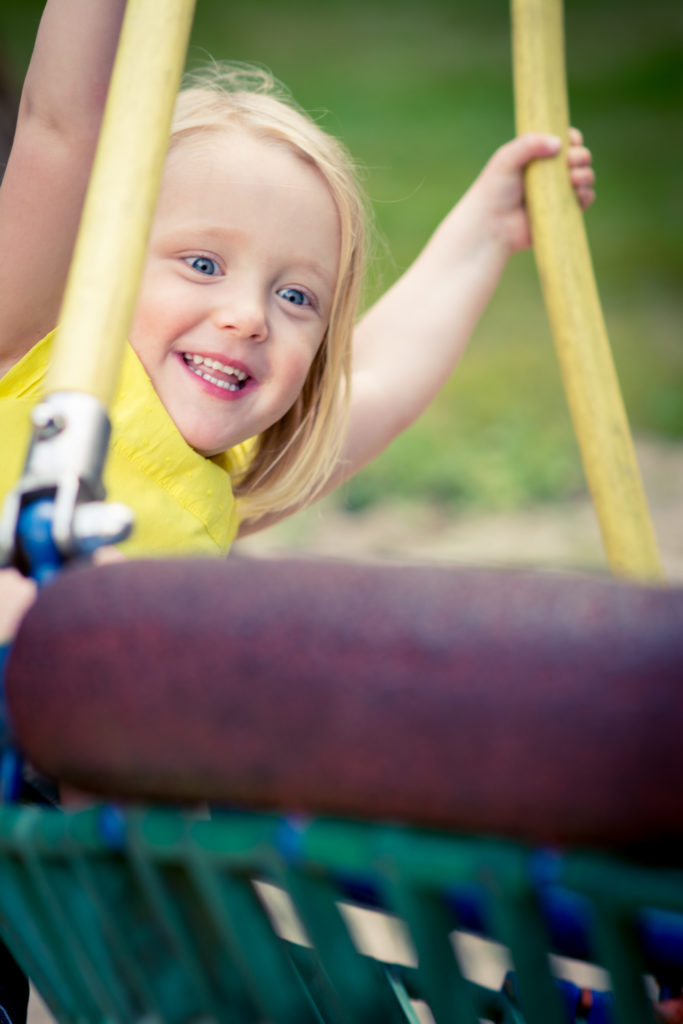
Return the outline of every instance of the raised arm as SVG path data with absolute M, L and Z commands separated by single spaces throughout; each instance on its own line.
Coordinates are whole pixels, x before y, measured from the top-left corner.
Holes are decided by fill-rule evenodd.
M 497 150 L 469 190 L 442 222 L 413 264 L 364 316 L 354 332 L 350 411 L 343 451 L 336 468 L 321 493 L 325 495 L 366 465 L 424 412 L 446 382 L 458 362 L 511 254 L 531 245 L 530 229 L 523 196 L 523 168 L 533 159 L 557 156 L 561 141 L 548 135 L 528 134 L 511 141 Z M 567 152 L 568 172 L 578 201 L 584 210 L 594 201 L 592 157 L 577 129 L 571 129 Z M 298 511 L 294 508 L 287 512 L 277 513 L 240 526 L 240 537 L 267 527 Z
M 38 340 L 55 326 L 86 189 L 126 0 L 47 0 L 22 93 L 16 134 L 0 191 L 0 310 L 0 376 Z
M 516 139 L 498 149 L 469 190 L 441 224 L 415 262 L 363 318 L 355 333 L 351 411 L 345 451 L 335 483 L 349 476 L 371 460 L 424 411 L 448 379 L 463 352 L 475 326 L 494 291 L 510 255 L 532 244 L 523 196 L 523 169 L 531 159 L 556 156 L 560 142 L 547 135 L 529 134 Z M 579 202 L 585 209 L 593 200 L 593 174 L 590 155 L 578 131 L 572 130 L 567 155 L 570 177 Z

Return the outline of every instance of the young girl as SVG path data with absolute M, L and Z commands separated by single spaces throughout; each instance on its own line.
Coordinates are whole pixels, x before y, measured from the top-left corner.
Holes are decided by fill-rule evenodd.
M 522 195 L 522 169 L 531 159 L 557 154 L 560 141 L 543 135 L 526 135 L 499 150 L 414 264 L 353 331 L 364 250 L 364 213 L 351 162 L 342 147 L 289 101 L 277 95 L 266 75 L 230 70 L 215 80 L 196 81 L 180 94 L 160 197 L 117 398 L 111 411 L 113 437 L 105 481 L 110 499 L 127 502 L 136 512 L 136 531 L 122 549 L 128 555 L 226 552 L 236 535 L 269 525 L 340 483 L 375 456 L 428 405 L 452 370 L 511 253 L 530 243 Z M 0 340 L 0 421 L 13 438 L 12 455 L 3 465 L 0 499 L 21 474 L 30 409 L 39 396 L 78 222 L 124 6 L 123 0 L 51 0 L 46 5 L 23 93 L 15 140 L 0 193 L 0 243 L 8 257 L 0 263 L 3 318 Z M 572 181 L 583 207 L 593 199 L 590 155 L 575 132 L 569 151 Z
M 353 330 L 364 256 L 364 206 L 346 150 L 278 91 L 267 75 L 233 69 L 193 81 L 179 97 L 167 162 L 130 338 L 111 415 L 113 432 L 105 478 L 108 497 L 133 507 L 136 531 L 120 549 L 128 556 L 225 553 L 235 537 L 269 525 L 333 488 L 368 462 L 423 411 L 451 373 L 512 252 L 531 244 L 523 200 L 522 171 L 529 160 L 557 155 L 561 140 L 538 134 L 522 136 L 498 150 L 469 191 L 445 219 L 414 264 Z M 0 192 L 0 291 L 3 315 L 0 330 L 0 431 L 7 440 L 0 469 L 0 505 L 22 472 L 29 432 L 29 414 L 40 395 L 94 151 L 125 0 L 48 0 L 23 90 L 16 134 Z M 31 584 L 9 571 L 0 574 L 1 637 L 10 635 L 33 592 Z M 593 200 L 591 156 L 573 131 L 568 149 L 569 174 L 582 207 Z

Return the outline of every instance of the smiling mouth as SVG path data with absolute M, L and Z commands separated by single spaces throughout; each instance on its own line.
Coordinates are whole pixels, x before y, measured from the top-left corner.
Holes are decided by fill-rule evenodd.
M 216 386 L 229 391 L 241 391 L 250 377 L 247 373 L 229 364 L 225 364 L 215 359 L 191 353 L 183 353 L 183 359 L 188 368 L 199 377 Z

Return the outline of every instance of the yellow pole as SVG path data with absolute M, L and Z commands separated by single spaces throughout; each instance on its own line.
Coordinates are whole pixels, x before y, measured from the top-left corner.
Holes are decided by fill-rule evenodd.
M 52 361 L 44 386 L 47 394 L 57 391 L 79 391 L 94 395 L 108 408 L 115 390 L 126 336 L 131 322 L 168 141 L 172 113 L 184 63 L 196 0 L 128 0 L 99 142 L 57 330 Z
M 614 573 L 645 582 L 663 579 L 659 556 L 612 357 L 595 280 L 582 213 L 569 183 L 564 149 L 558 157 L 531 162 L 526 174 L 526 197 L 531 220 L 537 265 L 570 409 L 588 483 L 599 520 L 608 560 Z M 512 0 L 513 54 L 517 132 L 547 131 L 567 140 L 569 123 L 565 68 L 562 0 Z

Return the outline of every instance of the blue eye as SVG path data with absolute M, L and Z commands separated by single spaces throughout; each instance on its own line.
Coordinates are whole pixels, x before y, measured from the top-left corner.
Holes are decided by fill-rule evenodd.
M 311 305 L 311 301 L 305 293 L 299 289 L 290 287 L 285 287 L 287 288 L 280 289 L 277 294 L 291 304 L 299 306 L 307 305 Z
M 219 267 L 216 261 L 211 258 L 203 256 L 187 257 L 185 261 L 192 269 L 205 276 L 215 276 L 219 271 Z

